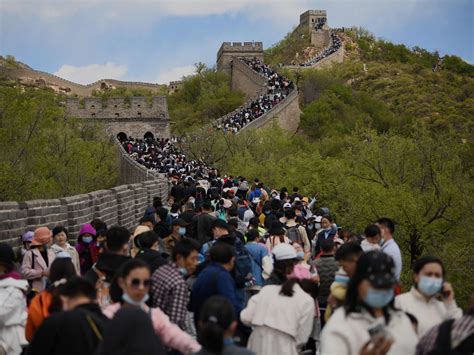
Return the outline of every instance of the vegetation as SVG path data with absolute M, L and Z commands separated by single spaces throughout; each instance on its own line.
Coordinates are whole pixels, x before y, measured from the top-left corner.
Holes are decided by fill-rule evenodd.
M 194 128 L 202 126 L 232 111 L 244 103 L 244 93 L 230 90 L 230 77 L 224 73 L 209 69 L 201 63 L 196 65 L 197 71 L 196 75 L 191 76 L 184 78 L 181 89 L 168 97 L 168 104 L 173 133 L 180 135 Z
M 110 98 L 125 98 L 124 101 L 125 105 L 130 105 L 130 97 L 146 97 L 149 104 L 151 104 L 153 96 L 163 96 L 167 94 L 167 87 L 163 85 L 160 89 L 155 90 L 140 88 L 117 87 L 117 88 L 101 90 L 93 90 L 91 97 L 100 97 L 104 100 Z
M 349 33 L 353 46 L 350 59 L 329 69 L 320 70 L 282 71 L 298 84 L 302 109 L 301 124 L 302 134 L 290 134 L 275 126 L 261 130 L 242 133 L 236 136 L 206 132 L 185 144 L 192 157 L 207 161 L 229 174 L 242 175 L 250 179 L 258 177 L 273 187 L 299 187 L 304 194 L 317 196 L 319 206 L 329 206 L 339 225 L 353 227 L 355 232 L 361 233 L 365 226 L 381 216 L 391 216 L 397 223 L 395 236 L 401 247 L 404 260 L 403 289 L 407 290 L 411 284 L 410 265 L 422 255 L 430 254 L 440 256 L 446 264 L 449 281 L 453 281 L 459 303 L 466 307 L 474 290 L 474 285 L 465 283 L 465 275 L 474 267 L 471 255 L 474 251 L 471 234 L 473 227 L 474 153 L 472 141 L 474 80 L 471 74 L 472 66 L 455 57 L 442 57 L 419 48 L 412 49 L 376 39 L 361 29 Z
M 14 69 L 16 68 L 20 68 L 20 63 L 16 61 L 16 58 L 12 55 L 7 55 L 4 57 L 0 57 L 1 60 L 0 61 L 5 67 Z
M 42 198 L 53 198 L 88 192 L 113 186 L 116 181 L 117 168 L 115 151 L 111 143 L 103 133 L 101 127 L 73 119 L 65 119 L 63 110 L 59 104 L 59 98 L 52 90 L 29 88 L 21 89 L 0 85 L 0 166 L 0 201 L 14 200 L 18 201 Z
M 265 49 L 264 55 L 264 59 L 265 63 L 275 66 L 279 66 L 281 64 L 288 64 L 291 62 L 299 55 L 303 52 L 303 50 L 311 45 L 311 38 L 310 34 L 308 30 L 304 31 L 300 29 L 294 29 L 293 31 L 288 33 L 283 40 L 282 40 L 266 50 Z

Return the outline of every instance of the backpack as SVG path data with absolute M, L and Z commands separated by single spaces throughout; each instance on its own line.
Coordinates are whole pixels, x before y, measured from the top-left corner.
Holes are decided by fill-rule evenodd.
M 98 303 L 101 309 L 103 309 L 109 305 L 113 303 L 112 302 L 110 294 L 110 287 L 111 283 L 108 281 L 105 273 L 101 271 L 94 267 L 93 269 L 96 273 L 98 277 L 97 282 L 96 280 L 95 288 L 97 293 L 97 297 Z
M 297 226 L 287 227 L 287 235 L 291 243 L 297 243 L 301 245 L 302 246 L 304 246 L 304 241 L 300 231 L 299 230 L 299 225 L 295 225 Z
M 242 243 L 236 243 L 235 251 L 236 251 L 235 261 L 234 268 L 234 276 L 237 288 L 240 288 L 252 286 L 255 282 L 252 273 L 252 265 L 254 262 L 249 252 Z

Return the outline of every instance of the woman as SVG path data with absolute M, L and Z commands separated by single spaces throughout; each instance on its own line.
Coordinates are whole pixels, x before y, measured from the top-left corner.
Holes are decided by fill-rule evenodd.
M 274 354 L 297 355 L 299 348 L 306 344 L 313 328 L 313 322 L 315 311 L 314 300 L 299 285 L 296 279 L 287 279 L 292 272 L 296 261 L 296 253 L 293 247 L 287 244 L 278 244 L 273 251 L 275 261 L 274 272 L 279 274 L 282 284 L 274 284 L 263 287 L 261 291 L 250 299 L 247 306 L 240 314 L 241 320 L 245 325 L 253 328 L 248 344 L 248 348 L 258 354 Z
M 318 284 L 320 279 L 316 269 L 311 265 L 307 263 L 310 253 L 305 253 L 303 247 L 299 243 L 295 243 L 292 245 L 296 252 L 298 262 L 295 266 L 293 272 L 290 276 L 290 278 L 294 278 L 302 280 L 303 279 L 310 279 Z
M 81 272 L 84 275 L 93 265 L 97 261 L 99 248 L 97 247 L 96 240 L 96 231 L 91 224 L 84 224 L 81 228 L 78 236 L 77 241 L 76 249 L 79 255 Z
M 266 241 L 266 245 L 269 251 L 272 251 L 273 248 L 278 245 L 283 243 L 284 244 L 290 244 L 290 242 L 289 238 L 285 235 L 286 231 L 285 230 L 282 226 L 280 222 L 276 221 L 271 224 L 270 230 L 269 228 L 268 232 L 269 236 Z
M 221 296 L 211 296 L 204 304 L 200 313 L 198 341 L 204 348 L 196 354 L 199 355 L 252 355 L 254 353 L 247 349 L 236 346 L 233 341 L 232 337 L 237 327 L 237 322 L 234 308 L 230 302 L 225 298 Z
M 74 247 L 73 247 L 68 243 L 69 235 L 67 229 L 60 225 L 53 228 L 52 232 L 54 243 L 51 248 L 55 253 L 57 255 L 62 252 L 67 252 L 71 256 L 71 260 L 75 268 L 78 275 L 80 275 L 80 266 L 79 255 Z
M 131 307 L 129 308 L 125 307 L 118 311 L 114 318 L 106 328 L 103 336 L 103 340 L 97 352 L 98 355 L 119 355 L 140 354 L 161 355 L 166 353 L 159 339 L 154 332 L 153 326 L 150 318 L 148 314 L 138 308 Z
M 15 271 L 15 266 L 14 261 L 15 257 L 14 252 L 10 245 L 4 243 L 0 243 L 0 354 L 9 354 L 16 355 L 22 353 L 23 347 L 28 345 L 24 335 L 25 331 L 26 307 L 26 299 L 25 294 L 28 288 L 28 284 L 26 280 L 21 280 L 21 275 Z
M 32 299 L 28 309 L 28 314 L 25 332 L 27 340 L 31 342 L 36 331 L 42 323 L 50 314 L 61 310 L 61 303 L 58 292 L 59 286 L 63 284 L 72 277 L 76 275 L 76 270 L 68 253 L 63 252 L 66 257 L 61 257 L 61 254 L 56 258 L 51 266 L 49 280 L 50 286 Z
M 112 298 L 115 303 L 105 308 L 104 313 L 108 318 L 113 318 L 116 312 L 123 307 L 139 307 L 150 315 L 154 328 L 155 332 L 161 339 L 162 343 L 166 346 L 184 353 L 195 352 L 200 350 L 200 345 L 186 333 L 181 330 L 178 326 L 170 322 L 168 317 L 158 308 L 149 308 L 145 303 L 149 298 L 150 276 L 150 268 L 144 261 L 137 259 L 132 259 L 124 264 L 119 271 L 117 277 L 113 282 L 111 288 L 111 294 Z
M 336 354 L 340 355 L 351 354 L 395 354 L 406 355 L 415 354 L 415 350 L 418 339 L 410 320 L 405 313 L 394 308 L 394 286 L 396 282 L 394 262 L 391 257 L 384 253 L 376 251 L 370 251 L 359 258 L 354 276 L 350 279 L 345 300 L 344 306 L 337 309 L 323 328 L 321 336 L 321 354 Z
M 427 256 L 419 259 L 415 264 L 413 270 L 414 285 L 409 292 L 400 295 L 395 298 L 395 303 L 396 307 L 415 316 L 418 321 L 418 334 L 420 338 L 431 328 L 449 319 L 458 319 L 462 317 L 462 310 L 456 304 L 454 297 L 454 292 L 451 284 L 445 281 L 445 270 L 441 260 L 435 257 Z
M 56 255 L 48 246 L 52 238 L 52 234 L 48 227 L 39 227 L 34 231 L 34 235 L 29 249 L 25 255 L 22 262 L 22 268 L 25 279 L 27 279 L 33 289 L 39 292 L 43 291 L 46 286 L 49 273 L 49 269 L 54 260 Z
M 329 215 L 326 215 L 322 217 L 321 222 L 321 226 L 322 230 L 317 233 L 316 237 L 316 241 L 314 255 L 318 256 L 321 250 L 320 245 L 321 241 L 326 239 L 333 238 L 336 236 L 337 228 L 335 231 L 332 227 L 333 220 L 332 219 Z

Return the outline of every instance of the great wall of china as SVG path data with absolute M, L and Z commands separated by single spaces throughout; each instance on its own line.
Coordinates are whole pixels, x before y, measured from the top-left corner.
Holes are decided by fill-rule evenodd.
M 120 185 L 111 189 L 95 191 L 90 193 L 56 199 L 38 200 L 19 202 L 0 202 L 0 240 L 8 242 L 16 247 L 19 234 L 35 226 L 62 224 L 74 235 L 78 232 L 81 224 L 88 222 L 94 218 L 102 218 L 108 225 L 119 224 L 131 229 L 147 206 L 151 205 L 154 195 L 165 199 L 168 193 L 168 181 L 166 176 L 151 171 L 133 160 L 124 150 L 116 137 L 121 132 L 134 136 L 150 132 L 155 137 L 170 137 L 168 110 L 165 97 L 154 97 L 151 104 L 144 98 L 131 98 L 128 105 L 124 105 L 124 99 L 110 99 L 106 101 L 95 98 L 84 99 L 84 107 L 80 105 L 79 100 L 74 98 L 68 99 L 67 108 L 68 115 L 103 121 L 117 148 L 119 164 L 118 181 Z M 263 44 L 259 42 L 230 43 L 225 41 L 217 53 L 217 68 L 231 74 L 232 89 L 244 91 L 248 100 L 245 105 L 259 95 L 265 92 L 267 83 L 265 78 L 240 61 L 240 57 L 256 57 L 263 60 Z M 25 68 L 10 69 L 0 66 L 0 73 L 25 81 L 31 80 L 35 81 L 42 80 L 47 85 L 57 86 L 58 90 L 83 96 L 90 96 L 95 89 L 103 89 L 104 85 L 158 89 L 162 87 L 158 84 L 120 81 L 108 79 L 100 80 L 88 85 L 77 84 L 50 74 Z M 267 112 L 244 127 L 241 131 L 263 127 L 276 120 L 282 128 L 294 132 L 298 129 L 300 112 L 298 91 L 296 88 L 284 99 Z M 300 26 L 312 26 L 323 18 L 326 25 L 325 12 L 317 11 L 309 11 L 301 15 Z M 315 64 L 312 69 L 343 61 L 343 45 L 339 50 Z M 321 49 L 328 45 L 329 29 L 326 35 L 317 34 L 314 38 Z M 242 107 L 218 119 L 218 123 L 242 108 Z M 179 82 L 173 82 L 172 90 L 179 89 Z M 299 66 L 289 67 L 293 69 L 303 69 Z

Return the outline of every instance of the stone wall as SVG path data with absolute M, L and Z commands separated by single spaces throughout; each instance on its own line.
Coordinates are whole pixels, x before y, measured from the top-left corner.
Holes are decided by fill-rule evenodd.
M 118 224 L 127 228 L 132 229 L 137 225 L 147 206 L 152 204 L 153 197 L 158 196 L 165 200 L 168 192 L 168 183 L 165 179 L 118 186 L 107 190 L 101 190 L 79 195 L 55 199 L 26 201 L 22 202 L 0 202 L 0 241 L 9 243 L 15 247 L 19 247 L 19 236 L 27 230 L 32 230 L 37 227 L 46 225 L 51 228 L 58 224 L 64 225 L 69 230 L 72 240 L 76 238 L 82 224 L 88 223 L 94 218 L 99 218 L 103 220 L 110 226 Z
M 263 76 L 253 70 L 247 65 L 241 61 L 236 58 L 232 62 L 231 69 L 232 67 L 232 85 L 231 83 L 232 90 L 238 90 L 243 91 L 246 95 L 247 99 L 261 94 L 266 93 L 266 89 L 267 79 Z
M 13 69 L 0 66 L 0 73 L 13 79 L 17 79 L 24 84 L 33 84 L 37 85 L 42 83 L 52 88 L 56 91 L 71 94 L 75 94 L 82 97 L 91 95 L 93 90 L 101 89 L 105 86 L 110 87 L 126 87 L 132 89 L 143 89 L 158 90 L 164 87 L 163 85 L 152 83 L 123 81 L 112 79 L 102 79 L 87 85 L 78 84 L 49 73 L 44 72 L 31 69 L 21 68 L 17 68 Z
M 265 127 L 270 125 L 276 120 L 280 127 L 291 132 L 296 132 L 299 126 L 300 120 L 299 95 L 297 90 L 295 89 L 281 102 L 266 113 L 242 128 L 238 133 L 239 133 L 245 130 Z
M 234 42 L 232 43 L 228 42 L 224 42 L 218 51 L 217 56 L 217 69 L 231 75 L 231 63 L 234 58 L 241 57 L 246 57 L 251 58 L 255 57 L 263 61 L 263 42 Z
M 328 67 L 336 63 L 342 63 L 344 60 L 344 44 L 342 44 L 342 46 L 335 52 L 319 61 L 318 62 L 311 66 L 305 66 L 291 65 L 285 66 L 285 68 L 295 70 L 302 70 L 310 68 L 311 69 L 319 69 Z

